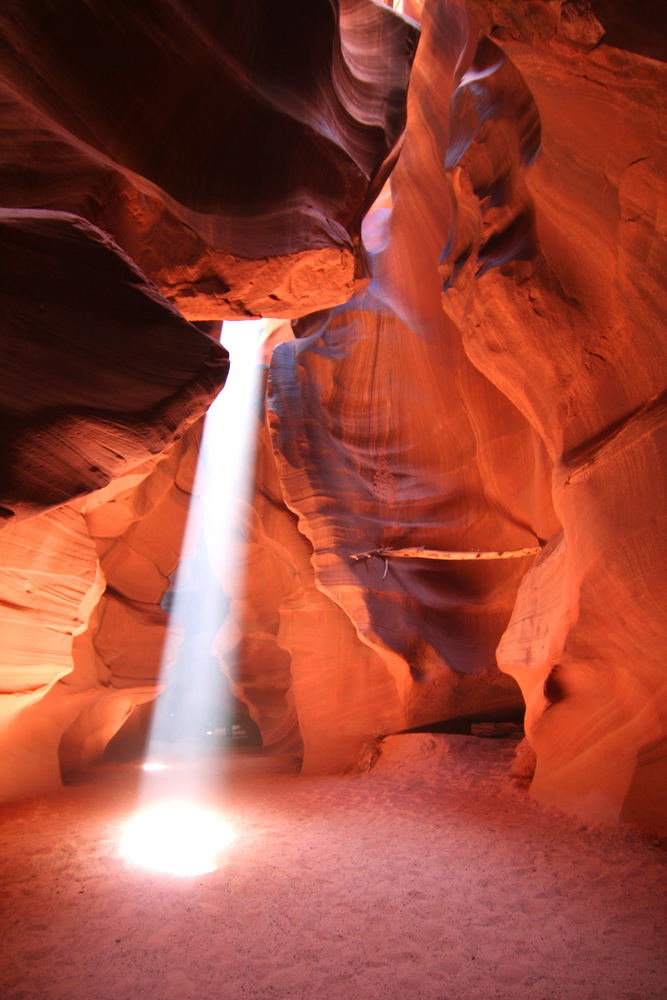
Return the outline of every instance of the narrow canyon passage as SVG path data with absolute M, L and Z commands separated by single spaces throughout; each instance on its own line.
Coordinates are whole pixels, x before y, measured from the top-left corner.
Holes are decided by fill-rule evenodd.
M 0 1000 L 665 1000 L 667 996 L 667 582 L 663 554 L 667 549 L 667 5 L 656 0 L 134 0 L 13 0 L 0 6 L 0 959 Z
M 191 880 L 153 874 L 124 864 L 117 856 L 119 830 L 134 801 L 139 771 L 130 764 L 106 764 L 58 795 L 5 806 L 1 814 L 2 934 L 5 956 L 0 992 L 5 1000 L 86 1000 L 263 998 L 342 1000 L 511 1000 L 660 1000 L 667 989 L 666 853 L 628 828 L 584 824 L 538 805 L 508 776 L 515 740 L 415 733 L 386 740 L 384 754 L 369 774 L 298 778 L 290 756 L 265 757 L 241 750 L 207 761 L 210 775 L 217 778 L 217 803 L 236 833 L 217 872 Z

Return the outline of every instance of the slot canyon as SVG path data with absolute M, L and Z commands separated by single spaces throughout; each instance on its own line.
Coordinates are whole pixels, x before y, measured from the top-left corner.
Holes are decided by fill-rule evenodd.
M 667 416 L 667 12 L 653 0 L 263 0 L 13 0 L 0 6 L 0 690 L 1 996 L 9 1000 L 348 1000 L 662 1000 L 667 994 L 667 725 L 666 438 Z M 212 870 L 189 879 L 146 869 L 118 856 L 122 825 L 139 800 L 161 710 L 171 729 L 160 746 L 189 759 L 177 765 L 234 831 Z M 256 338 L 253 398 L 232 395 L 238 361 L 224 330 Z M 200 486 L 204 441 L 213 479 L 227 478 L 236 513 Z M 148 850 L 155 855 L 171 821 L 165 818 Z M 213 542 L 216 520 L 236 541 Z M 226 403 L 227 423 L 214 422 L 214 404 Z M 236 448 L 247 423 L 248 458 Z

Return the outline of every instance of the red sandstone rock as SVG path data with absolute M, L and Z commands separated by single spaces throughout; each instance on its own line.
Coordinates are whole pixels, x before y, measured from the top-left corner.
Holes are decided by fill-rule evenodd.
M 150 459 L 178 436 L 204 411 L 224 380 L 228 365 L 221 346 L 184 320 L 107 236 L 83 220 L 63 213 L 5 210 L 0 217 L 3 312 L 2 430 L 4 450 L 1 489 L 5 524 L 0 536 L 0 551 L 4 570 L 0 584 L 0 628 L 3 650 L 0 741 L 7 766 L 0 777 L 0 798 L 42 792 L 59 780 L 59 761 L 68 769 L 96 758 L 135 705 L 154 695 L 166 617 L 157 606 L 178 558 L 185 504 L 173 464 L 168 474 L 155 471 L 150 496 L 140 484 L 153 471 Z M 110 482 L 87 503 L 94 512 L 88 527 L 80 502 L 30 516 Z M 149 518 L 139 541 L 134 523 L 156 509 L 163 518 L 156 538 Z M 180 521 L 157 500 L 171 490 L 183 515 Z M 129 586 L 132 615 L 110 616 Z M 111 656 L 103 642 L 112 621 L 115 646 Z M 155 653 L 152 663 L 140 639 L 150 633 Z M 105 580 L 116 588 L 116 605 L 103 596 Z M 170 554 L 164 528 L 172 524 L 177 534 Z M 123 510 L 123 490 L 133 493 Z M 124 537 L 115 549 L 114 538 L 125 532 Z M 122 649 L 133 650 L 123 661 Z
M 186 322 L 107 236 L 82 219 L 62 213 L 4 210 L 0 212 L 0 276 L 3 305 L 0 425 L 3 459 L 0 481 L 0 504 L 4 517 L 25 516 L 104 486 L 110 479 L 163 449 L 204 411 L 224 381 L 228 367 L 225 353 L 219 344 Z
M 254 514 L 249 530 L 246 576 L 239 595 L 235 636 L 224 625 L 217 640 L 217 652 L 230 671 L 234 693 L 247 703 L 267 746 L 303 751 L 303 769 L 309 773 L 348 769 L 355 763 L 364 742 L 376 732 L 401 728 L 405 717 L 401 698 L 385 660 L 360 640 L 351 619 L 322 589 L 314 572 L 312 548 L 293 512 L 286 507 L 282 487 L 266 426 L 259 433 Z
M 408 72 L 417 37 L 414 27 L 369 0 L 314 0 L 276 4 L 252 0 L 165 2 L 103 4 L 78 2 L 62 10 L 25 0 L 0 13 L 0 96 L 4 120 L 0 137 L 0 202 L 14 207 L 62 209 L 80 215 L 107 231 L 189 319 L 301 314 L 346 300 L 353 290 L 361 218 L 377 174 L 403 128 Z
M 661 182 L 665 152 L 660 128 L 664 67 L 605 48 L 583 57 L 590 36 L 560 29 L 554 5 L 543 9 L 555 24 L 523 24 L 532 44 L 505 39 L 505 53 L 475 39 L 461 5 L 430 6 L 412 77 L 406 138 L 387 191 L 367 220 L 374 283 L 346 309 L 302 327 L 303 341 L 276 349 L 271 369 L 271 426 L 286 500 L 313 545 L 317 584 L 345 610 L 367 642 L 397 654 L 404 702 L 415 720 L 462 706 L 446 689 L 448 670 L 473 674 L 502 633 L 503 619 L 517 603 L 498 652 L 500 666 L 519 681 L 528 705 L 528 736 L 538 756 L 533 794 L 590 817 L 664 820 L 664 688 L 662 667 L 664 590 L 659 560 L 665 490 L 661 483 L 665 364 L 662 344 L 664 252 Z M 552 540 L 516 593 L 526 567 L 479 564 L 477 626 L 461 599 L 472 582 L 464 571 L 391 566 L 384 580 L 380 565 L 349 567 L 344 556 L 377 547 L 503 548 L 527 544 L 522 532 Z M 444 322 L 433 267 L 443 246 L 442 263 Z M 537 151 L 539 109 L 544 139 L 535 167 L 526 171 Z M 452 95 L 449 124 L 440 106 L 448 87 Z M 493 698 L 486 680 L 477 704 L 489 707 Z
M 90 496 L 31 518 L 10 521 L 0 534 L 0 631 L 4 660 L 0 675 L 0 743 L 7 766 L 0 769 L 0 799 L 42 793 L 60 781 L 60 768 L 70 773 L 99 758 L 111 738 L 138 706 L 155 697 L 168 616 L 159 605 L 179 559 L 189 491 L 192 485 L 192 454 L 197 452 L 198 430 L 196 426 L 158 460 L 152 459 Z
M 664 273 L 665 265 L 664 179 L 667 165 L 663 121 L 666 74 L 664 65 L 603 46 L 584 57 L 580 44 L 568 47 L 548 33 L 535 37 L 524 28 L 504 36 L 501 45 L 522 74 L 540 110 L 543 140 L 540 156 L 526 176 L 540 249 L 533 262 L 491 271 L 448 292 L 443 307 L 461 327 L 466 351 L 473 362 L 519 409 L 544 442 L 553 471 L 551 492 L 560 529 L 522 583 L 512 617 L 498 650 L 498 664 L 518 680 L 527 703 L 527 735 L 538 757 L 532 794 L 588 817 L 664 822 L 665 751 L 664 620 L 664 579 L 659 554 L 664 547 L 664 391 L 666 374 Z
M 2 641 L 2 665 L 0 669 L 0 749 L 3 763 L 0 769 L 0 799 L 5 800 L 29 794 L 38 794 L 59 783 L 58 745 L 63 732 L 90 700 L 92 692 L 86 691 L 67 697 L 57 690 L 59 680 L 72 670 L 72 639 L 83 630 L 103 588 L 103 583 L 97 572 L 94 544 L 86 532 L 83 517 L 71 508 L 61 508 L 21 522 L 13 521 L 0 534 L 0 634 Z
M 525 420 L 466 359 L 456 328 L 442 315 L 438 261 L 451 222 L 452 190 L 442 165 L 448 150 L 444 97 L 453 90 L 456 64 L 475 42 L 462 7 L 448 7 L 422 40 L 413 68 L 406 137 L 390 182 L 392 198 L 384 197 L 369 216 L 372 285 L 348 306 L 300 326 L 301 340 L 276 348 L 270 370 L 269 417 L 283 495 L 312 546 L 316 586 L 349 617 L 391 691 L 377 702 L 378 679 L 367 670 L 354 669 L 354 681 L 342 679 L 349 655 L 327 666 L 313 656 L 307 670 L 312 692 L 302 714 L 327 714 L 315 695 L 316 677 L 326 689 L 348 691 L 327 718 L 349 736 L 347 767 L 374 733 L 518 704 L 516 688 L 496 670 L 494 651 L 511 610 L 526 563 L 434 564 L 419 560 L 392 562 L 385 574 L 382 562 L 351 563 L 352 554 L 383 546 L 422 546 L 445 549 L 497 549 L 522 547 L 549 533 L 555 523 L 546 488 L 546 455 Z M 343 747 L 325 753 L 321 735 L 307 736 L 302 723 L 306 761 L 312 753 L 321 768 L 340 762 Z M 522 471 L 510 494 L 504 484 L 507 466 L 520 460 Z
M 380 733 L 462 713 L 518 704 L 516 678 L 527 707 L 527 737 L 538 758 L 532 794 L 590 818 L 664 820 L 665 747 L 664 620 L 664 477 L 665 69 L 659 62 L 601 44 L 605 4 L 452 2 L 424 7 L 424 30 L 411 75 L 406 133 L 390 177 L 379 166 L 394 141 L 378 136 L 373 161 L 358 167 L 369 132 L 353 151 L 336 132 L 335 177 L 353 176 L 350 198 L 336 203 L 347 236 L 326 251 L 345 254 L 350 269 L 363 198 L 387 180 L 364 221 L 370 283 L 342 308 L 306 318 L 274 351 L 269 371 L 269 434 L 262 429 L 245 591 L 235 594 L 241 625 L 222 624 L 215 646 L 237 696 L 246 702 L 268 745 L 303 749 L 306 770 L 349 768 L 367 741 Z M 128 709 L 154 690 L 156 665 L 165 619 L 157 605 L 177 557 L 184 498 L 171 487 L 179 465 L 167 457 L 149 473 L 118 463 L 127 478 L 91 500 L 25 521 L 25 551 L 35 543 L 30 531 L 54 531 L 43 546 L 53 567 L 63 542 L 59 517 L 75 518 L 85 565 L 56 611 L 47 594 L 6 611 L 26 702 L 4 733 L 30 776 L 4 793 L 39 787 L 40 768 L 54 778 L 57 745 L 69 766 L 96 755 Z M 187 174 L 174 154 L 156 159 L 160 179 L 118 155 L 109 171 L 121 186 L 98 187 L 96 216 L 179 303 L 188 297 L 219 314 L 237 308 L 202 259 L 197 226 L 192 250 L 178 239 L 188 198 L 156 189 Z M 355 119 L 369 106 L 389 137 L 380 81 L 382 62 L 364 64 L 362 40 L 381 15 L 365 4 L 343 4 L 339 35 L 356 81 L 367 68 L 370 88 L 353 89 Z M 349 555 L 386 545 L 468 550 L 520 548 L 538 539 L 547 542 L 538 558 L 461 565 L 412 561 L 353 563 Z M 342 287 L 325 267 L 315 289 L 307 257 L 303 294 L 289 296 L 282 287 L 294 262 L 282 244 L 251 307 L 264 312 L 268 287 L 280 288 L 274 312 L 340 300 Z M 38 614 L 60 614 L 77 639 L 21 660 L 28 623 Z M 52 463 L 45 489 L 37 464 L 16 493 L 16 509 L 26 513 L 97 485 L 64 493 Z M 174 422 L 143 420 L 154 446 L 130 452 L 137 463 L 159 449 L 191 410 L 189 401 Z M 130 195 L 140 229 L 115 230 L 120 191 L 131 181 L 143 195 Z M 152 271 L 146 247 L 167 247 L 181 260 L 173 286 L 162 262 Z M 229 227 L 232 270 L 243 285 L 243 235 Z M 78 439 L 99 450 L 107 424 L 77 423 Z M 147 358 L 132 383 L 141 400 L 156 391 Z M 199 361 L 202 343 L 183 320 L 169 318 Z M 98 560 L 111 586 L 93 614 L 100 587 Z M 69 192 L 90 191 L 82 168 Z M 74 663 L 68 693 L 61 675 Z M 293 232 L 305 234 L 297 211 Z M 493 40 L 479 33 L 472 11 Z M 16 596 L 12 573 L 7 609 Z M 184 444 L 183 467 L 193 463 Z

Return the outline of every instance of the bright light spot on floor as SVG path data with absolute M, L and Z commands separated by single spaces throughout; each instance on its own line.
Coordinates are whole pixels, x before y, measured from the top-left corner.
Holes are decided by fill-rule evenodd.
M 160 762 L 146 762 L 141 765 L 143 771 L 148 772 L 157 772 L 165 770 L 168 768 L 168 765 Z
M 144 809 L 132 816 L 125 826 L 120 844 L 120 856 L 133 864 L 159 872 L 181 876 L 196 876 L 216 871 L 220 853 L 234 838 L 234 833 L 219 815 L 187 801 L 171 800 Z

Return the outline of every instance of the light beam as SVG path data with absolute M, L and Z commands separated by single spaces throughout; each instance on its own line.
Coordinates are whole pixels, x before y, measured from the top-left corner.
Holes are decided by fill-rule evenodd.
M 203 759 L 208 755 L 216 718 L 228 719 L 228 687 L 212 651 L 213 641 L 238 590 L 245 550 L 244 527 L 252 484 L 261 379 L 260 353 L 262 345 L 285 320 L 250 320 L 223 324 L 221 341 L 230 353 L 230 371 L 226 384 L 209 409 L 204 425 L 193 490 L 162 659 L 159 684 L 165 688 L 155 704 L 138 811 L 129 818 L 121 836 L 120 855 L 127 861 L 153 870 L 180 875 L 200 875 L 216 870 L 219 854 L 235 835 L 221 817 L 201 804 L 210 792 Z

